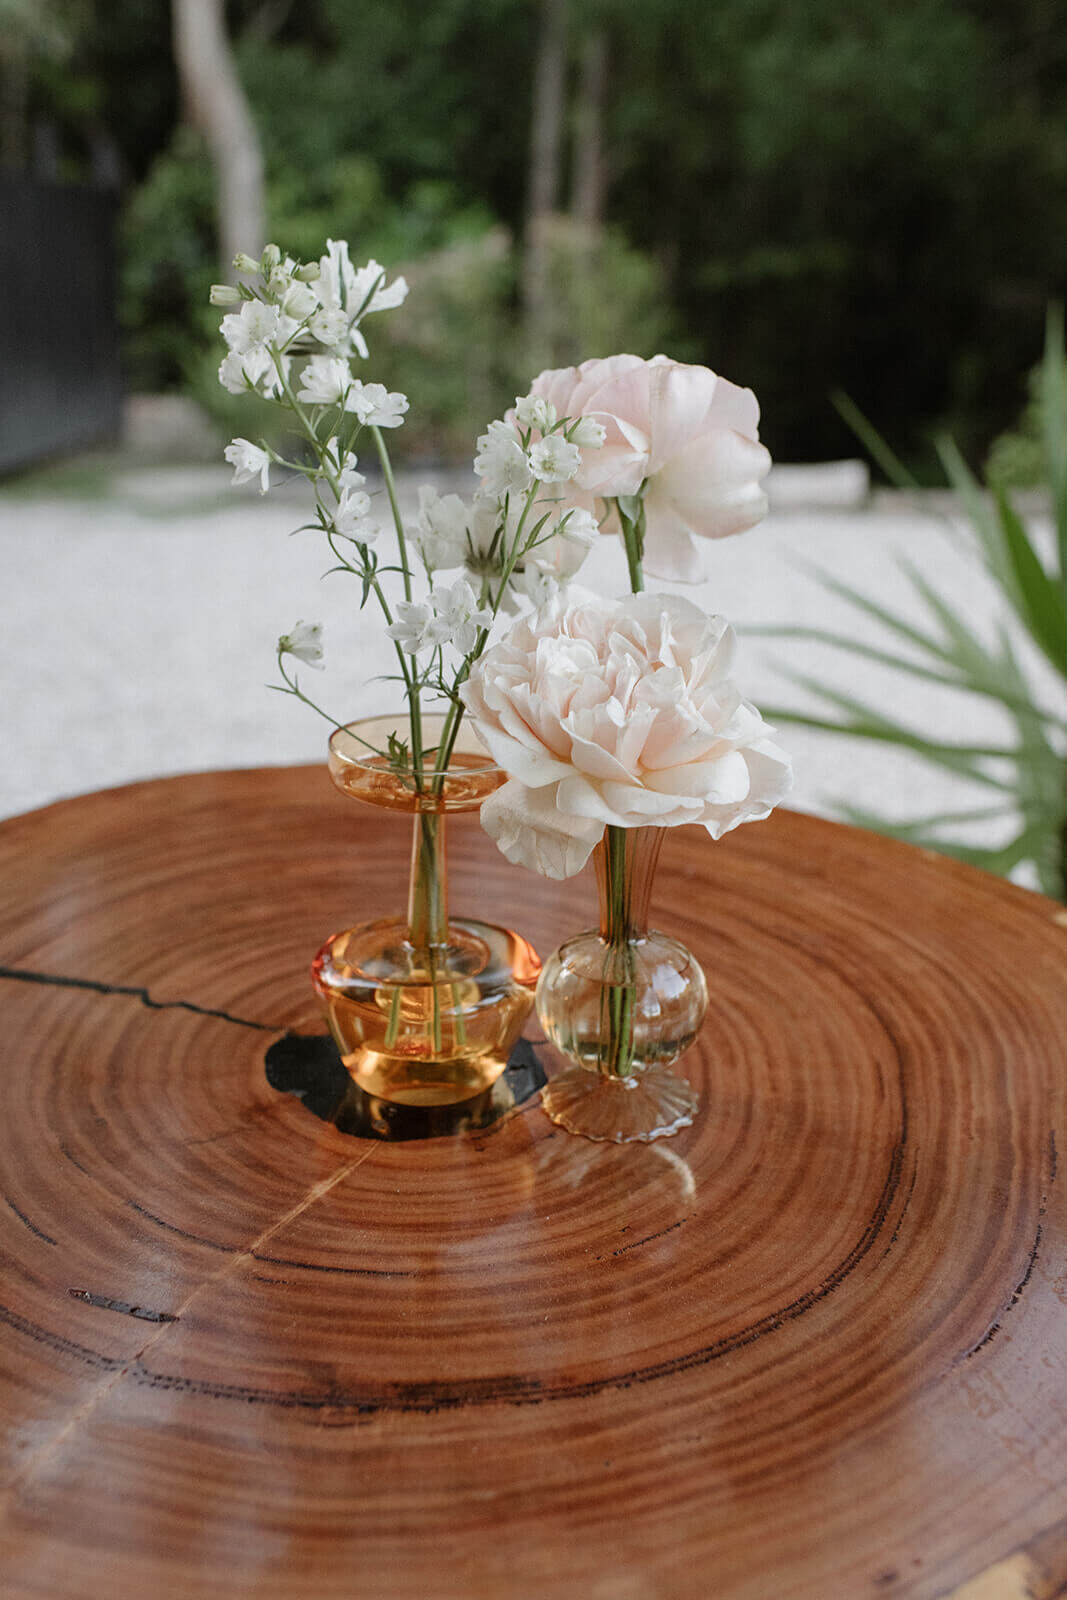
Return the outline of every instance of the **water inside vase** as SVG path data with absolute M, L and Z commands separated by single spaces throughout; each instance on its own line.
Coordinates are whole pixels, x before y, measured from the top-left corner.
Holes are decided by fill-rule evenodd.
M 540 963 L 528 942 L 509 930 L 464 919 L 449 921 L 447 943 L 418 949 L 408 941 L 406 922 L 393 918 L 336 935 L 318 952 L 311 975 L 346 1067 L 362 1090 L 382 1098 L 411 1106 L 456 1104 L 490 1087 L 502 1073 L 529 1012 Z

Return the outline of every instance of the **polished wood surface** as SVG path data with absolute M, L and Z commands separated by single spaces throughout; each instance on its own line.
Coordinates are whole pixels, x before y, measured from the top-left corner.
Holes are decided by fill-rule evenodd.
M 396 1143 L 346 1134 L 267 1082 L 264 1054 L 287 1031 L 322 1032 L 306 974 L 312 952 L 335 928 L 392 910 L 403 898 L 407 826 L 337 796 L 322 769 L 215 774 L 147 784 L 69 802 L 0 825 L 0 1251 L 0 1482 L 3 1488 L 0 1591 L 11 1597 L 254 1596 L 266 1599 L 849 1600 L 854 1596 L 1048 1598 L 1067 1586 L 1067 1274 L 1063 1188 L 1067 919 L 1053 903 L 891 841 L 785 812 L 712 845 L 703 833 L 677 829 L 664 846 L 652 920 L 690 944 L 707 969 L 710 1016 L 684 1066 L 703 1096 L 697 1123 L 674 1139 L 642 1147 L 598 1147 L 554 1129 L 531 1099 L 484 1131 Z M 543 952 L 594 918 L 591 880 L 552 885 L 506 865 L 470 818 L 450 823 L 453 906 L 517 925 Z

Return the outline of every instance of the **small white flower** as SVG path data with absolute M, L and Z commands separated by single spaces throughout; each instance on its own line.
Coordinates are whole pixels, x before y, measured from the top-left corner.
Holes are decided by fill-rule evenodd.
M 316 670 L 324 670 L 324 655 L 322 639 L 323 630 L 322 625 L 317 623 L 311 624 L 299 620 L 289 633 L 279 638 L 277 648 L 279 653 L 291 655 Z
M 409 403 L 404 394 L 387 392 L 384 386 L 376 383 L 364 384 L 359 379 L 352 381 L 345 403 L 345 409 L 356 414 L 362 424 L 388 428 L 400 426 Z
M 597 539 L 600 531 L 596 518 L 583 508 L 569 508 L 562 512 L 546 534 L 542 533 L 524 562 L 522 570 L 513 574 L 512 585 L 538 608 L 546 604 L 575 577 Z
M 538 610 L 555 598 L 561 586 L 555 576 L 548 570 L 533 562 L 528 562 L 522 570 L 516 570 L 511 577 L 509 587 L 529 600 L 534 609 Z
M 464 656 L 474 649 L 480 629 L 492 626 L 492 611 L 478 609 L 475 594 L 467 580 L 461 577 L 447 588 L 434 587 L 430 595 L 436 617 L 431 629 L 435 643 L 450 643 Z
M 350 315 L 364 315 L 381 310 L 392 309 L 402 304 L 409 293 L 405 278 L 399 277 L 387 286 L 384 282 L 384 270 L 377 261 L 371 260 L 361 269 L 353 275 L 347 305 Z
M 581 465 L 581 453 L 577 446 L 567 441 L 560 434 L 551 434 L 532 445 L 529 455 L 530 464 L 534 475 L 539 481 L 547 483 L 565 482 L 574 477 Z
M 260 494 L 266 493 L 269 487 L 269 477 L 270 459 L 268 452 L 245 439 L 239 437 L 232 440 L 224 452 L 224 459 L 234 466 L 234 484 L 240 484 L 251 481 L 258 475 L 260 481 Z
M 312 356 L 301 373 L 301 386 L 297 398 L 302 402 L 318 405 L 329 405 L 341 402 L 351 386 L 352 380 L 348 362 L 341 358 L 325 356 Z
M 571 441 L 582 450 L 587 449 L 600 448 L 604 443 L 607 436 L 605 427 L 591 417 L 582 417 L 569 431 Z
M 381 533 L 381 524 L 369 515 L 372 503 L 369 495 L 359 489 L 347 489 L 342 492 L 337 505 L 330 518 L 335 532 L 340 536 L 365 544 L 371 543 Z
M 281 301 L 281 309 L 286 317 L 293 319 L 299 324 L 314 313 L 319 304 L 318 297 L 314 290 L 307 284 L 295 281 L 287 288 Z
M 265 349 L 259 348 L 245 352 L 231 351 L 222 361 L 218 374 L 220 383 L 232 394 L 244 394 L 251 388 L 258 390 L 262 380 L 273 373 L 272 359 Z
M 331 348 L 340 348 L 347 343 L 349 321 L 345 312 L 340 309 L 331 308 L 318 310 L 310 319 L 308 326 L 310 332 L 317 341 Z
M 209 300 L 211 305 L 216 307 L 238 305 L 242 299 L 239 289 L 235 286 L 227 284 L 213 284 L 210 289 Z
M 583 508 L 570 508 L 560 516 L 555 531 L 556 536 L 582 551 L 581 560 L 587 555 L 597 541 L 600 531 L 600 526 L 595 515 Z
M 539 396 L 528 395 L 516 399 L 515 413 L 519 426 L 525 430 L 535 430 L 543 434 L 548 433 L 554 426 L 557 420 L 556 408 L 552 403 Z
M 474 470 L 483 479 L 483 491 L 488 497 L 496 499 L 510 493 L 522 493 L 529 487 L 532 480 L 530 461 L 511 427 L 503 420 L 491 422 L 486 433 L 478 438 L 478 454 L 475 459 Z
M 428 604 L 418 602 L 398 601 L 395 607 L 396 621 L 386 628 L 387 635 L 395 640 L 406 653 L 415 655 L 428 646 L 438 642 L 434 637 L 434 612 Z
M 283 397 L 285 384 L 290 381 L 292 357 L 287 355 L 272 357 L 268 363 L 267 369 L 259 383 L 258 387 L 263 394 L 278 399 Z
M 405 280 L 399 277 L 390 285 L 385 285 L 383 268 L 373 260 L 357 272 L 350 259 L 347 242 L 328 239 L 326 252 L 320 259 L 317 285 L 319 299 L 325 311 L 343 313 L 345 323 L 340 328 L 336 321 L 329 325 L 330 338 L 320 328 L 312 327 L 315 337 L 332 346 L 350 345 L 363 358 L 367 358 L 368 350 L 357 323 L 370 312 L 388 309 L 401 304 L 408 292 Z
M 223 318 L 220 328 L 229 350 L 242 353 L 262 350 L 279 335 L 280 313 L 277 307 L 254 299 L 243 303 L 240 312 L 230 314 Z
M 328 441 L 324 451 L 327 468 L 337 479 L 340 491 L 362 488 L 366 482 L 365 475 L 357 470 L 357 456 L 349 451 L 341 458 L 339 441 L 335 436 Z
M 414 539 L 424 563 L 430 571 L 445 570 L 462 565 L 468 551 L 467 532 L 469 515 L 467 507 L 458 495 L 452 494 L 443 497 L 431 486 L 421 486 L 419 490 L 418 519 Z

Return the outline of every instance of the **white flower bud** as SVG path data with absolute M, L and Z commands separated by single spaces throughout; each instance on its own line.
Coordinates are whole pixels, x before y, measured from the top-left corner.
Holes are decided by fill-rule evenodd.
M 233 266 L 236 271 L 242 274 L 258 273 L 260 269 L 260 263 L 243 252 L 238 252 L 233 261 Z
M 273 243 L 268 243 L 263 250 L 260 262 L 260 269 L 265 279 L 269 278 L 282 259 L 280 247 Z
M 241 300 L 240 290 L 235 286 L 227 284 L 212 284 L 210 290 L 209 301 L 211 305 L 218 307 L 235 305 Z
M 606 438 L 606 429 L 592 417 L 582 417 L 577 422 L 568 432 L 569 439 L 581 449 L 598 448 L 603 445 Z

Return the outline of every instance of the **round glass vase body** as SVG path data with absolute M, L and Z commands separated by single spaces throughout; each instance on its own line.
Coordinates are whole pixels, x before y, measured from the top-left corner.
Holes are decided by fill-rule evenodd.
M 536 992 L 537 1013 L 548 1040 L 575 1065 L 552 1079 L 542 1093 L 542 1105 L 550 1118 L 568 1130 L 592 1139 L 619 1143 L 650 1140 L 670 1134 L 692 1122 L 698 1097 L 688 1082 L 668 1069 L 696 1038 L 707 1008 L 706 984 L 700 964 L 680 942 L 648 926 L 648 905 L 664 829 L 649 826 L 629 829 L 609 827 L 593 855 L 600 903 L 600 926 L 565 941 L 545 962 Z
M 346 795 L 414 818 L 407 914 L 371 921 L 331 936 L 313 959 L 312 982 L 345 1065 L 357 1085 L 368 1094 L 396 1104 L 427 1106 L 459 1104 L 489 1089 L 502 1074 L 531 1009 L 540 963 L 528 941 L 508 929 L 447 913 L 446 814 L 473 810 L 507 779 L 463 724 L 443 773 L 433 770 L 445 717 L 422 716 L 423 766 L 409 775 L 393 770 L 386 754 L 390 734 L 403 726 L 397 717 L 368 719 L 335 731 L 329 743 L 329 771 L 336 786 Z

